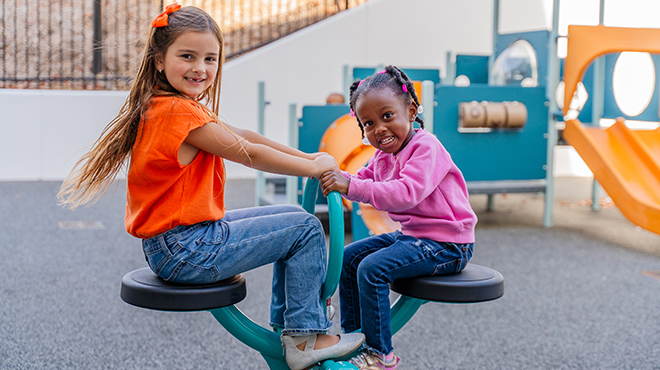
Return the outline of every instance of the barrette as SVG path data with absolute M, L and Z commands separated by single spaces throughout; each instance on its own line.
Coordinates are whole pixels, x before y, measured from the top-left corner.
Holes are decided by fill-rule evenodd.
M 163 13 L 156 17 L 152 22 L 152 26 L 155 28 L 163 27 L 168 25 L 168 15 L 180 9 L 181 7 L 182 6 L 176 3 L 172 4 L 168 5 L 165 9 Z

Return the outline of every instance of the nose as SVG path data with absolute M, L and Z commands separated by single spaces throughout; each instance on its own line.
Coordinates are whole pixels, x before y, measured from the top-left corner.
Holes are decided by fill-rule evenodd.
M 192 67 L 192 72 L 195 73 L 203 73 L 204 71 L 203 65 L 202 62 L 196 62 L 198 63 L 194 63 Z

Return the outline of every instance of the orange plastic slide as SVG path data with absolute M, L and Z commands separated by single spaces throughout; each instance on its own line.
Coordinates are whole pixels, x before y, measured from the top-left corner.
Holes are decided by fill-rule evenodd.
M 630 130 L 621 118 L 613 125 L 606 129 L 584 127 L 577 119 L 567 120 L 563 136 L 577 151 L 591 170 L 596 178 L 615 203 L 624 216 L 636 225 L 660 235 L 660 128 L 653 130 Z M 606 27 L 601 26 L 569 26 L 568 49 L 565 65 L 565 83 L 564 114 L 566 114 L 577 85 L 587 67 L 596 57 L 606 53 L 624 51 L 660 53 L 660 29 L 639 29 Z
M 626 127 L 624 121 L 620 120 L 607 129 L 585 127 L 576 120 L 569 120 L 563 135 L 581 156 L 603 188 L 607 192 L 624 216 L 637 225 L 660 235 L 660 129 L 643 131 L 633 131 Z

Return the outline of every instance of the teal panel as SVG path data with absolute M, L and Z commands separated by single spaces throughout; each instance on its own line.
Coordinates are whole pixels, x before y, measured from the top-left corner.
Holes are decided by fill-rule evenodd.
M 436 90 L 436 100 L 438 104 L 434 111 L 434 132 L 451 155 L 454 161 L 462 171 L 467 181 L 526 180 L 547 178 L 544 167 L 546 163 L 547 139 L 546 140 L 548 111 L 546 106 L 545 87 L 524 88 L 511 86 L 495 87 L 480 85 L 461 87 L 437 85 Z M 512 101 L 519 101 L 527 106 L 528 114 L 527 124 L 521 129 L 513 130 L 496 130 L 485 133 L 462 133 L 458 131 L 458 104 L 469 101 L 489 101 L 493 102 Z
M 327 128 L 337 119 L 343 115 L 350 112 L 348 105 L 340 104 L 331 104 L 333 105 L 311 106 L 304 106 L 302 110 L 302 116 L 299 121 L 298 141 L 299 141 L 298 149 L 304 152 L 309 153 L 318 152 L 320 142 Z M 317 204 L 326 204 L 326 199 L 321 193 L 317 198 Z M 298 190 L 302 189 L 302 179 L 298 178 Z M 299 194 L 298 201 L 302 203 L 302 195 Z
M 359 203 L 353 201 L 352 205 L 351 218 L 351 230 L 353 241 L 364 239 L 371 236 L 370 231 L 364 223 L 361 217 L 358 213 L 359 207 Z
M 428 69 L 406 68 L 401 68 L 408 76 L 410 80 L 415 81 L 432 81 L 437 85 L 440 81 L 440 73 L 439 69 Z M 353 77 L 354 81 L 363 79 L 368 77 L 376 73 L 376 68 L 360 67 L 355 67 L 353 70 Z
M 505 34 L 498 35 L 495 50 L 495 58 L 513 42 L 522 39 L 528 41 L 536 52 L 536 55 L 538 66 L 539 86 L 546 86 L 546 77 L 548 74 L 548 44 L 550 36 L 550 31 L 534 31 L 532 32 L 528 32 Z
M 307 153 L 318 152 L 321 139 L 327 128 L 337 119 L 343 115 L 350 112 L 348 105 L 342 104 L 334 104 L 330 105 L 308 106 L 302 107 L 302 116 L 299 121 L 299 142 L 298 149 Z
M 470 83 L 483 84 L 488 84 L 488 66 L 489 56 L 462 55 L 458 55 L 456 55 L 456 76 L 465 75 L 470 79 Z

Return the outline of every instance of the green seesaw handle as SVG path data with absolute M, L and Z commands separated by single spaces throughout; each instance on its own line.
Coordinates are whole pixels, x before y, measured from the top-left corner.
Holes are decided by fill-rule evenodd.
M 328 263 L 325 281 L 322 290 L 321 299 L 325 300 L 331 297 L 337 289 L 342 266 L 344 247 L 344 222 L 343 207 L 341 197 L 338 192 L 334 191 L 327 195 L 329 222 L 329 252 Z M 309 213 L 314 214 L 319 185 L 318 179 L 307 179 L 304 189 L 303 198 L 303 208 Z

